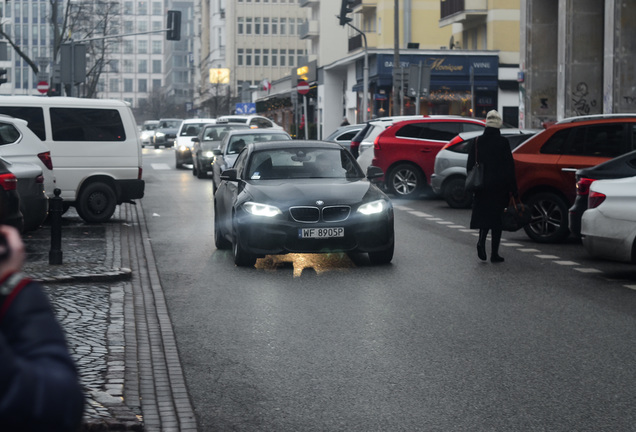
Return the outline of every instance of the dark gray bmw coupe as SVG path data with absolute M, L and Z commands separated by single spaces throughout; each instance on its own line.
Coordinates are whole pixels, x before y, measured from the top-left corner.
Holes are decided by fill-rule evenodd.
M 370 167 L 365 175 L 349 151 L 337 144 L 319 141 L 279 141 L 250 143 L 239 155 L 232 169 L 224 171 L 214 197 L 215 215 L 215 244 L 218 249 L 232 249 L 235 264 L 239 266 L 253 266 L 257 258 L 272 254 L 301 253 L 359 252 L 367 253 L 372 264 L 385 264 L 392 260 L 394 249 L 394 216 L 391 200 L 371 181 L 384 175 L 378 167 Z

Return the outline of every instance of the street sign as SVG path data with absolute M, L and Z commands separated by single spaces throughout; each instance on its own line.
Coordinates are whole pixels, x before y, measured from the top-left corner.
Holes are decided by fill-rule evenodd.
M 37 85 L 37 89 L 40 93 L 44 94 L 48 92 L 49 88 L 49 83 L 46 81 L 39 81 Z
M 309 84 L 305 81 L 299 81 L 297 85 L 297 89 L 299 94 L 304 95 L 308 93 L 310 89 Z

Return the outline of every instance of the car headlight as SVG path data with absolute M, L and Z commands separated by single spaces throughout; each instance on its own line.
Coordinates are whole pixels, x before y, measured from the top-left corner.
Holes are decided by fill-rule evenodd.
M 242 207 L 249 213 L 256 216 L 273 217 L 283 214 L 277 207 L 269 205 L 252 202 L 246 202 Z
M 190 147 L 184 146 L 186 145 L 182 145 L 179 147 L 179 151 L 183 152 L 191 150 L 188 148 Z
M 160 132 L 156 132 L 155 136 L 158 137 L 164 137 L 165 135 L 164 133 Z
M 211 158 L 214 157 L 214 153 L 212 151 L 208 151 L 203 155 L 207 158 Z
M 369 215 L 376 214 L 383 212 L 387 207 L 387 203 L 383 200 L 378 200 L 371 202 L 367 203 L 360 206 L 357 211 L 365 215 Z

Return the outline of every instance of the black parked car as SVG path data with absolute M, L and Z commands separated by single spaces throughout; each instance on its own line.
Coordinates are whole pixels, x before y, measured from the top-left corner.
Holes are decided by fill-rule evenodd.
M 378 167 L 369 167 L 366 176 L 348 150 L 338 144 L 318 141 L 280 141 L 276 142 L 257 142 L 247 145 L 238 156 L 233 168 L 224 171 L 214 199 L 215 244 L 218 249 L 232 249 L 235 264 L 239 266 L 253 266 L 257 258 L 270 254 L 303 253 L 355 252 L 367 253 L 372 264 L 382 264 L 392 261 L 394 249 L 394 216 L 391 201 L 371 180 L 384 175 Z
M 636 151 L 632 151 L 592 167 L 583 168 L 577 170 L 575 175 L 576 181 L 576 197 L 573 205 L 569 210 L 569 226 L 572 233 L 577 236 L 581 236 L 581 222 L 584 211 L 588 209 L 588 198 L 590 185 L 596 180 L 624 178 L 636 176 Z
M 17 188 L 18 181 L 16 176 L 10 171 L 6 163 L 0 158 L 0 224 L 10 225 L 21 231 L 23 230 L 23 216 L 20 209 L 20 200 Z

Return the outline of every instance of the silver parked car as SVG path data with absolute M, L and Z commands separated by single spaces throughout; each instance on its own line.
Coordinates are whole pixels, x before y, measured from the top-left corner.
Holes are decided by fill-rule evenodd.
M 472 195 L 466 192 L 464 188 L 469 147 L 474 142 L 475 138 L 482 135 L 483 131 L 465 132 L 458 135 L 445 146 L 436 156 L 434 168 L 434 172 L 431 176 L 431 186 L 434 193 L 441 195 L 451 208 L 469 208 L 472 203 Z M 540 130 L 501 129 L 501 134 L 508 139 L 512 150 Z
M 20 198 L 20 210 L 23 216 L 23 232 L 32 231 L 40 227 L 45 220 L 48 214 L 48 198 L 44 190 L 44 178 L 42 168 L 37 165 L 31 163 L 11 162 L 6 159 L 0 157 L 2 161 L 17 179 L 17 191 Z

